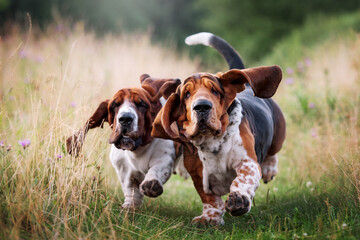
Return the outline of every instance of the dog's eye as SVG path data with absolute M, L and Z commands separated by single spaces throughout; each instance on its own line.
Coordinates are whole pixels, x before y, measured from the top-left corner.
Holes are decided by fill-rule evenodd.
M 211 93 L 215 95 L 215 96 L 219 96 L 219 94 L 213 87 L 211 90 Z
M 185 99 L 188 99 L 191 95 L 189 91 L 185 93 Z
M 136 103 L 137 108 L 147 108 L 148 107 L 146 103 L 141 100 L 140 102 L 136 102 L 135 105 Z

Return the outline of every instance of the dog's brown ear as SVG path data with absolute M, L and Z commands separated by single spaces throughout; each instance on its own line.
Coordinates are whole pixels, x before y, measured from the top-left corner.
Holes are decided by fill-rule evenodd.
M 180 98 L 177 93 L 173 93 L 168 99 L 167 101 L 156 117 L 153 124 L 153 128 L 151 134 L 153 137 L 169 139 L 175 140 L 180 138 L 180 133 L 176 121 L 182 114 L 180 103 Z
M 183 144 L 192 154 L 196 152 L 196 150 L 194 147 L 189 141 L 181 132 L 182 124 L 185 119 L 185 112 L 181 103 L 179 95 L 177 93 L 173 93 L 168 99 L 164 106 L 157 115 L 153 123 L 153 126 L 151 134 L 152 137 L 167 139 L 171 139 L 172 140 Z
M 275 65 L 276 66 L 257 67 L 240 70 L 238 69 L 233 69 L 228 71 L 221 75 L 221 74 L 218 75 L 226 93 L 234 97 L 236 96 L 236 93 L 243 91 L 245 88 L 244 84 L 249 83 L 253 90 L 255 95 L 262 98 L 268 98 L 272 97 L 275 93 L 282 78 L 282 72 L 280 67 Z
M 101 102 L 96 110 L 93 114 L 86 122 L 84 126 L 78 131 L 67 139 L 66 144 L 68 153 L 74 156 L 78 156 L 80 152 L 87 133 L 90 129 L 98 127 L 103 127 L 104 122 L 108 122 L 108 108 L 109 100 L 106 100 Z
M 141 87 L 144 89 L 152 96 L 152 100 L 155 101 L 163 97 L 166 99 L 176 90 L 177 86 L 181 83 L 180 79 L 176 79 L 168 78 L 169 79 L 153 78 L 148 75 L 148 74 L 144 74 L 140 77 Z

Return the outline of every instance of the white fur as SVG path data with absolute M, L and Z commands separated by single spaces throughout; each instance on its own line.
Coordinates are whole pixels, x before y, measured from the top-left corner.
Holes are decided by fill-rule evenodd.
M 170 140 L 154 138 L 149 144 L 138 148 L 135 151 L 123 150 L 117 148 L 113 145 L 111 146 L 110 159 L 115 169 L 121 184 L 125 198 L 123 207 L 127 208 L 132 207 L 136 208 L 140 206 L 143 199 L 143 195 L 140 190 L 141 188 L 141 184 L 147 181 L 156 179 L 162 185 L 168 180 L 171 175 L 175 156 L 175 152 L 174 143 Z
M 190 175 L 186 169 L 184 165 L 184 155 L 182 154 L 176 158 L 174 165 L 174 171 L 186 180 L 186 179 L 190 177 Z
M 255 191 L 259 185 L 261 175 L 258 163 L 249 157 L 244 147 L 240 134 L 239 126 L 243 117 L 241 104 L 236 98 L 237 104 L 229 116 L 229 125 L 224 133 L 220 136 L 203 136 L 193 141 L 192 142 L 198 150 L 199 157 L 203 165 L 203 186 L 205 193 L 220 196 L 227 194 L 229 192 L 238 192 L 240 195 L 248 197 L 249 201 L 251 201 L 255 195 Z M 254 176 L 243 176 L 243 174 L 236 175 L 238 170 L 244 167 L 249 167 L 254 174 Z M 251 207 L 251 202 L 250 204 L 249 211 Z
M 130 132 L 136 132 L 138 129 L 138 116 L 136 110 L 133 108 L 128 100 L 126 100 L 121 106 L 117 115 L 117 126 L 120 127 L 119 119 L 122 113 L 132 113 L 134 115 L 134 119 L 132 125 L 132 129 L 131 127 Z
M 202 44 L 206 46 L 210 46 L 210 40 L 212 36 L 215 36 L 211 33 L 207 32 L 202 32 L 200 33 L 199 33 L 189 36 L 185 39 L 185 43 L 188 45 L 193 45 Z
M 161 105 L 164 106 L 166 102 L 165 98 L 163 97 L 161 97 L 160 100 Z

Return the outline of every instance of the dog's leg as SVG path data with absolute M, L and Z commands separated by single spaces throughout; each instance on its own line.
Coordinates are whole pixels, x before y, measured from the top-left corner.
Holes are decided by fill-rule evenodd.
M 141 193 L 149 197 L 157 197 L 163 193 L 163 184 L 165 184 L 171 175 L 173 166 L 173 159 L 175 156 L 175 154 L 164 153 L 164 155 L 160 158 L 152 158 L 150 162 L 149 161 L 150 168 L 145 177 L 143 181 L 140 185 L 140 189 Z
M 191 154 L 184 146 L 184 164 L 192 179 L 195 187 L 203 203 L 203 210 L 201 215 L 193 218 L 192 223 L 196 224 L 207 225 L 217 225 L 224 224 L 223 216 L 225 212 L 224 203 L 220 196 L 215 195 L 211 194 L 207 194 L 204 192 L 202 176 L 203 172 L 203 167 L 201 162 L 197 154 Z
M 278 167 L 277 169 L 278 163 L 278 159 L 277 154 L 271 156 L 269 155 L 266 157 L 261 165 L 262 177 L 264 183 L 267 183 L 274 179 L 278 172 Z
M 259 187 L 260 183 L 261 175 L 261 170 L 259 164 L 257 163 L 257 159 L 254 147 L 254 138 L 252 134 L 248 125 L 241 123 L 240 126 L 240 136 L 242 140 L 242 145 L 246 151 L 246 156 L 242 158 L 244 159 L 234 160 L 231 165 L 236 172 L 237 176 L 233 181 L 230 187 L 230 193 L 227 200 L 225 204 L 225 208 L 231 215 L 236 216 L 243 215 L 251 210 L 252 201 L 255 195 L 255 190 Z
M 114 167 L 121 184 L 123 193 L 125 198 L 122 207 L 126 209 L 131 209 L 131 208 L 135 209 L 141 206 L 143 199 L 143 195 L 140 193 L 139 188 L 139 183 L 133 175 L 130 169 L 126 166 L 121 159 L 118 161 L 112 161 L 112 163 Z
M 226 202 L 225 205 L 226 210 L 233 216 L 237 216 L 245 214 L 251 210 L 252 201 L 255 195 L 256 190 L 260 184 L 261 175 L 260 168 L 259 164 L 255 161 L 249 158 L 242 160 L 240 166 L 236 169 L 237 177 L 233 181 L 230 187 L 230 193 Z
M 128 209 L 135 209 L 140 207 L 142 203 L 143 199 L 143 195 L 140 192 L 138 183 L 133 179 L 125 179 L 125 181 L 121 184 L 122 186 L 123 191 L 125 199 L 124 198 L 124 202 L 122 205 L 123 208 Z

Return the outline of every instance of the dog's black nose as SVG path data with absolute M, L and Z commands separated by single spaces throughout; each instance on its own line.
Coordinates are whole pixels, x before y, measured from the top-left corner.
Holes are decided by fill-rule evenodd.
M 127 113 L 122 113 L 119 118 L 119 121 L 122 126 L 129 126 L 134 120 L 134 115 L 131 113 L 125 112 Z
M 194 105 L 193 110 L 194 110 L 199 113 L 205 113 L 209 112 L 212 108 L 212 103 L 210 101 L 206 100 L 200 100 Z

